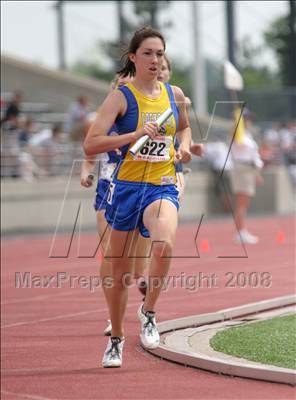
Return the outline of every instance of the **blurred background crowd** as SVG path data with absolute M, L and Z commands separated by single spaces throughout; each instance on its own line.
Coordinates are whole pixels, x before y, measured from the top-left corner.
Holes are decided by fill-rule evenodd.
M 44 176 L 54 176 L 68 173 L 74 159 L 83 159 L 82 143 L 86 133 L 89 119 L 94 110 L 90 106 L 87 95 L 80 95 L 70 101 L 67 112 L 58 116 L 59 121 L 56 121 L 56 114 L 47 112 L 47 121 L 41 121 L 38 117 L 44 117 L 44 112 L 37 109 L 43 105 L 23 103 L 22 98 L 22 92 L 18 91 L 13 93 L 1 95 L 1 141 L 2 163 L 1 176 L 24 179 L 29 182 Z M 255 139 L 259 146 L 259 152 L 266 168 L 283 165 L 287 168 L 292 183 L 296 186 L 296 125 L 295 120 L 284 122 L 272 122 L 262 129 L 255 119 L 252 129 Z M 203 159 L 194 159 L 194 163 L 198 164 L 198 168 L 208 169 L 219 171 L 223 169 L 228 153 L 231 140 L 231 130 L 228 136 L 224 136 L 224 141 L 219 134 L 204 142 L 205 148 Z M 231 156 L 226 166 L 226 170 L 231 170 Z M 47 107 L 45 102 L 42 107 Z
M 26 112 L 23 110 L 22 95 L 22 91 L 16 91 L 15 93 L 7 95 L 1 97 L 1 132 L 2 170 L 1 175 L 5 177 L 22 178 L 29 182 L 44 176 L 51 176 L 69 173 L 69 168 L 75 158 L 83 158 L 82 145 L 83 139 L 86 133 L 88 118 L 91 112 L 87 96 L 79 96 L 70 103 L 68 112 L 57 117 L 55 113 L 47 112 L 47 121 L 43 121 L 38 118 L 40 115 L 44 117 L 44 113 L 40 113 L 40 103 L 33 104 L 24 103 Z M 44 103 L 43 110 L 50 106 Z

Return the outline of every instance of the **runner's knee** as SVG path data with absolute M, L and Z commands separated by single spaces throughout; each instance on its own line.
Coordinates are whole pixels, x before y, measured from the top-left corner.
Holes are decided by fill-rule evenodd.
M 173 245 L 172 240 L 168 239 L 161 241 L 155 241 L 153 244 L 153 254 L 156 258 L 160 259 L 164 257 L 167 257 L 171 255 L 173 250 Z

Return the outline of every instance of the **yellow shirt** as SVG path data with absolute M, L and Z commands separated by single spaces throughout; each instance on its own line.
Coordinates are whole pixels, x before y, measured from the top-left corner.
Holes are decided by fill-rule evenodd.
M 122 147 L 123 156 L 121 161 L 117 170 L 116 179 L 131 182 L 151 183 L 157 185 L 176 184 L 176 178 L 174 160 L 174 137 L 177 129 L 178 121 L 178 112 L 170 85 L 159 82 L 161 86 L 161 92 L 158 98 L 150 99 L 137 90 L 131 82 L 118 89 L 125 95 L 128 104 L 126 113 L 123 117 L 119 117 L 116 121 L 116 126 L 119 134 L 132 132 L 141 127 L 148 122 L 155 121 L 167 108 L 172 108 L 173 114 L 161 128 L 159 135 L 153 141 L 149 139 L 148 143 L 134 156 L 129 153 L 129 149 L 133 144 Z

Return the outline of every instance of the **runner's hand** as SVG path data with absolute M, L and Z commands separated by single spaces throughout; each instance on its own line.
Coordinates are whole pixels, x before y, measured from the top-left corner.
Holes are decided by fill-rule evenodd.
M 94 175 L 85 171 L 81 173 L 81 179 L 80 181 L 81 185 L 87 188 L 91 187 L 93 185 Z
M 138 139 L 143 136 L 146 135 L 148 135 L 152 140 L 158 135 L 159 131 L 159 127 L 156 122 L 151 122 L 147 123 L 142 127 L 136 130 L 135 135 L 136 133 L 136 138 Z
M 185 164 L 191 161 L 191 154 L 189 149 L 183 148 L 182 144 L 181 144 L 175 155 L 175 161 L 176 163 L 181 162 Z

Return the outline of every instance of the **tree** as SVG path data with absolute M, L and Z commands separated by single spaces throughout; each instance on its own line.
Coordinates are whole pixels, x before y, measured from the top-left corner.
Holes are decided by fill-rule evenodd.
M 128 42 L 130 36 L 133 32 L 141 27 L 148 25 L 157 28 L 158 26 L 158 21 L 157 17 L 160 10 L 169 5 L 170 1 L 131 1 L 132 9 L 132 14 L 127 18 L 124 13 L 124 5 L 128 2 L 117 1 L 117 9 L 119 29 L 119 39 L 114 41 L 97 42 L 94 51 L 94 56 L 101 53 L 111 61 L 113 65 L 113 68 L 105 69 L 96 61 L 89 62 L 80 61 L 74 65 L 73 70 L 78 73 L 100 79 L 111 80 L 114 75 L 115 71 L 121 69 L 121 62 L 120 57 Z M 165 29 L 172 26 L 171 21 L 167 21 L 163 24 Z
M 291 0 L 289 1 L 290 7 L 290 13 L 286 16 L 280 17 L 273 21 L 267 31 L 264 33 L 265 41 L 276 54 L 279 64 L 282 83 L 289 86 L 296 86 L 296 32 L 295 1 Z
M 128 2 L 117 1 L 117 9 L 119 29 L 119 38 L 115 41 L 106 41 L 101 44 L 104 52 L 114 63 L 114 68 L 115 70 L 120 68 L 120 57 L 123 50 L 127 45 L 129 38 L 133 32 L 145 26 L 150 26 L 158 30 L 159 26 L 158 15 L 161 10 L 169 6 L 170 1 L 162 1 L 151 0 L 147 1 L 130 1 L 132 8 L 132 12 L 127 19 L 124 13 L 124 4 Z M 170 20 L 164 24 L 164 28 L 173 26 Z
M 95 61 L 88 62 L 82 61 L 78 61 L 72 68 L 73 72 L 84 76 L 91 77 L 96 79 L 103 80 L 110 82 L 113 78 L 114 74 L 113 70 L 107 69 L 101 66 L 99 62 Z
M 274 86 L 278 86 L 280 84 L 280 80 L 278 74 L 272 71 L 267 65 L 263 65 L 257 61 L 261 59 L 260 55 L 265 51 L 264 46 L 260 45 L 254 45 L 249 37 L 247 36 L 243 38 L 243 39 L 240 45 L 239 60 L 239 68 L 243 78 L 244 82 L 244 86 L 247 88 L 253 88 L 251 87 L 261 88 Z

